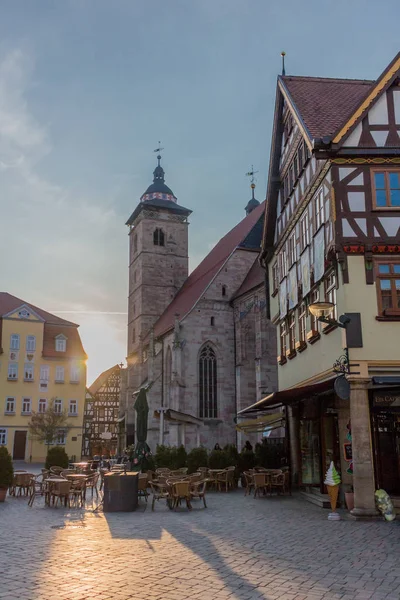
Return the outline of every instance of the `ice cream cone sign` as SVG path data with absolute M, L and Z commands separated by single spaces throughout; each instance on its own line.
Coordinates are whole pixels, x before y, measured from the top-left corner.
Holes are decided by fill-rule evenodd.
M 340 518 L 339 514 L 335 512 L 336 510 L 338 494 L 339 490 L 339 486 L 341 482 L 340 476 L 335 467 L 333 461 L 332 461 L 327 471 L 325 478 L 324 484 L 326 485 L 330 501 L 332 512 L 328 515 L 328 519 L 333 520 L 339 520 Z

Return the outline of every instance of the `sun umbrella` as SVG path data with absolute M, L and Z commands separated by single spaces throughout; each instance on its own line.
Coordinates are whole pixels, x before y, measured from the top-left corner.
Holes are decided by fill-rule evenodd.
M 148 444 L 146 443 L 147 437 L 149 407 L 148 406 L 146 390 L 142 388 L 139 393 L 136 401 L 134 407 L 137 414 L 136 425 L 136 444 L 134 456 L 134 460 L 135 468 L 143 468 L 144 464 L 151 453 Z

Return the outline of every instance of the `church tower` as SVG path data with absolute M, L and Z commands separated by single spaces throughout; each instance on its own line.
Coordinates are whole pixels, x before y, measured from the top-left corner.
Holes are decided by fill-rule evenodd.
M 142 341 L 149 335 L 154 324 L 169 304 L 188 276 L 188 218 L 192 211 L 179 205 L 173 192 L 165 183 L 165 173 L 160 163 L 161 155 L 157 156 L 158 163 L 153 173 L 153 182 L 142 195 L 138 205 L 126 223 L 129 227 L 129 292 L 128 315 L 128 362 L 133 366 L 129 375 L 129 388 L 136 389 L 142 384 L 144 375 L 140 366 L 143 360 L 142 353 Z

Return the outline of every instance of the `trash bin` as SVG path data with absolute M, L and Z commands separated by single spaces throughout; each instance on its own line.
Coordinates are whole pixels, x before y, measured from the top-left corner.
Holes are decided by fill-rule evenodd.
M 104 493 L 103 508 L 104 512 L 127 512 L 136 510 L 138 503 L 138 473 L 130 472 L 127 473 L 111 472 L 104 475 Z

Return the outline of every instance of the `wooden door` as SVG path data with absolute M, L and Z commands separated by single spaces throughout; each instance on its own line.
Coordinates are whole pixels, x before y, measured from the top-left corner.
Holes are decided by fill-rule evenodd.
M 27 431 L 15 431 L 14 439 L 13 454 L 13 460 L 24 460 L 25 458 L 26 445 Z

